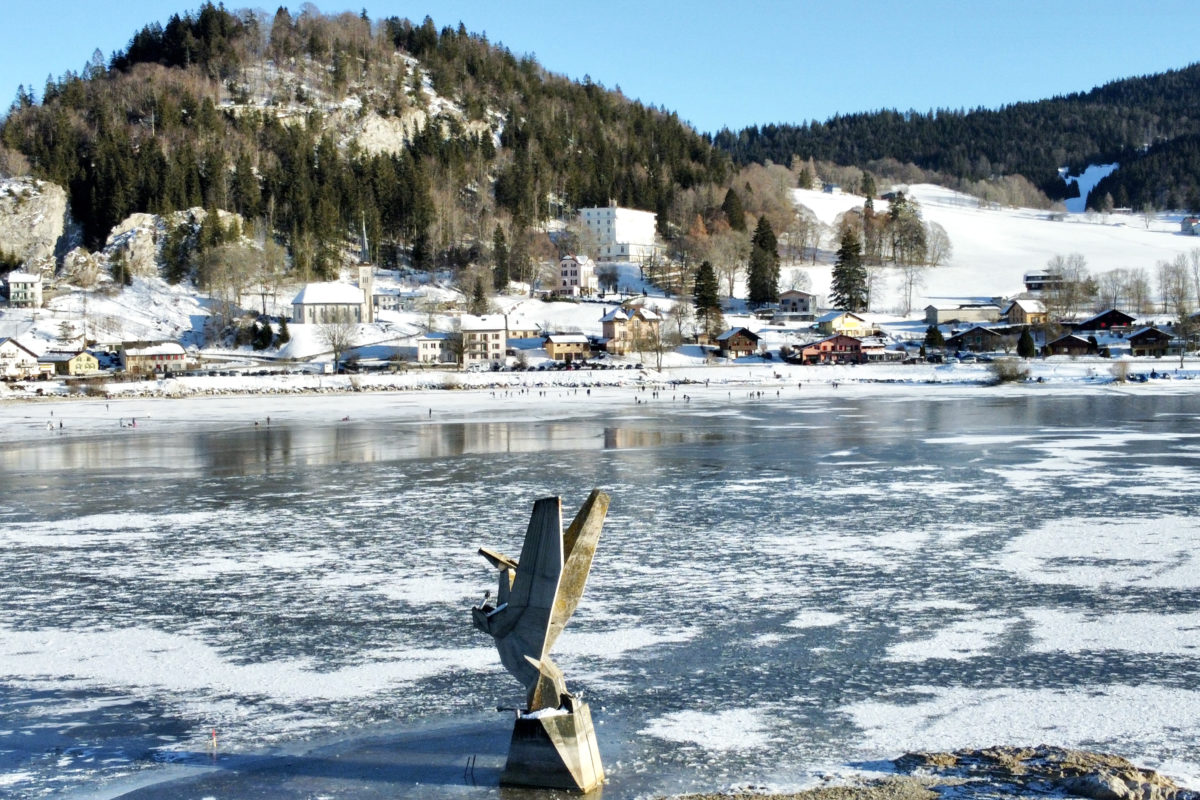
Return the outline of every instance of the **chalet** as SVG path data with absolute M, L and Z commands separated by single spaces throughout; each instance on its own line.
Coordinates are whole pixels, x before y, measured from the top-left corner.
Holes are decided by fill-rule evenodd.
M 864 361 L 869 363 L 895 361 L 903 361 L 907 358 L 907 354 L 903 348 L 895 349 L 888 349 L 889 343 L 884 336 L 867 336 L 860 339 L 860 348 Z
M 874 332 L 872 327 L 866 319 L 852 312 L 838 310 L 834 310 L 820 317 L 816 321 L 817 328 L 821 333 L 830 334 L 869 335 Z
M 121 362 L 126 372 L 137 373 L 165 373 L 185 371 L 190 368 L 184 349 L 178 342 L 163 341 L 165 342 L 122 342 L 121 347 Z
M 99 363 L 96 357 L 86 351 L 48 351 L 38 358 L 39 365 L 48 367 L 51 374 L 72 376 L 93 373 L 99 371 Z
M 1145 327 L 1129 335 L 1127 339 L 1131 355 L 1138 356 L 1160 357 L 1168 354 L 1168 350 L 1172 337 L 1168 334 L 1154 327 Z
M 949 351 L 956 351 L 984 352 L 1002 349 L 1006 334 L 991 328 L 980 326 L 976 326 L 958 332 L 945 339 L 945 348 Z
M 1085 338 L 1074 334 L 1067 334 L 1046 344 L 1045 350 L 1048 355 L 1057 355 L 1078 356 L 1087 355 L 1096 351 L 1096 346 Z
M 6 277 L 9 305 L 14 308 L 38 308 L 42 307 L 43 295 L 42 279 L 40 274 L 32 274 L 19 271 L 11 271 Z
M 867 359 L 862 349 L 862 340 L 842 334 L 838 334 L 831 337 L 815 342 L 810 343 L 801 347 L 801 358 L 803 363 L 808 364 L 864 363 Z
M 602 336 L 605 341 L 605 348 L 610 354 L 623 355 L 634 350 L 639 340 L 658 341 L 662 318 L 658 312 L 644 306 L 623 306 L 612 310 L 601 318 Z
M 9 379 L 21 379 L 38 375 L 38 356 L 32 351 L 12 338 L 0 338 L 0 378 Z
M 1128 330 L 1134 321 L 1134 317 L 1115 309 L 1109 309 L 1082 321 L 1072 324 L 1073 332 L 1083 332 L 1115 330 Z
M 925 322 L 929 325 L 937 325 L 958 322 L 998 322 L 1002 314 L 1000 307 L 996 303 L 988 303 L 946 303 L 932 304 L 925 307 Z
M 1033 293 L 1040 293 L 1058 288 L 1062 285 L 1062 276 L 1056 273 L 1049 272 L 1044 270 L 1038 270 L 1025 273 L 1023 277 L 1023 281 L 1026 291 Z
M 808 292 L 793 289 L 781 293 L 779 297 L 778 311 L 779 315 L 786 315 L 801 319 L 810 319 L 814 316 L 816 296 Z
M 757 334 L 744 327 L 736 327 L 728 330 L 718 335 L 715 340 L 721 356 L 727 358 L 737 358 L 752 355 L 757 351 L 760 338 Z
M 551 359 L 568 363 L 586 359 L 591 355 L 589 339 L 583 334 L 552 334 L 546 337 L 544 346 L 547 354 Z
M 477 365 L 488 367 L 501 364 L 504 360 L 507 346 L 507 322 L 504 316 L 500 314 L 490 315 L 463 315 L 460 321 L 460 328 L 462 336 L 462 365 L 464 369 Z
M 451 364 L 457 362 L 457 354 L 455 350 L 455 338 L 453 334 L 446 332 L 431 331 L 416 338 L 418 362 L 424 364 Z
M 1017 299 L 1010 302 L 1003 312 L 1002 319 L 1010 325 L 1043 325 L 1047 320 L 1047 314 L 1042 300 L 1032 299 Z

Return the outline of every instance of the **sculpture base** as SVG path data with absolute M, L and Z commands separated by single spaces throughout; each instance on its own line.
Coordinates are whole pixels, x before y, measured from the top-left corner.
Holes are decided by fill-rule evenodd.
M 523 716 L 516 718 L 506 764 L 500 779 L 502 785 L 561 789 L 587 793 L 603 783 L 604 775 L 589 707 L 586 703 L 575 701 L 573 711 L 536 717 Z

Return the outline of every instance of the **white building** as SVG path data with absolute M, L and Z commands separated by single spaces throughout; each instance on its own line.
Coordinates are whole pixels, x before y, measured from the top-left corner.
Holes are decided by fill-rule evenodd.
M 445 332 L 439 332 L 433 331 L 417 337 L 417 355 L 419 363 L 428 364 L 454 363 L 456 359 L 452 339 L 452 334 Z
M 292 322 L 302 324 L 320 324 L 336 322 L 369 323 L 375 320 L 373 266 L 364 264 L 359 266 L 358 285 L 335 282 L 314 283 L 306 284 L 292 301 L 293 311 Z
M 599 288 L 594 262 L 586 256 L 580 256 L 569 254 L 560 259 L 560 283 L 556 293 L 574 296 L 590 296 L 596 293 Z
M 42 279 L 40 275 L 16 271 L 11 271 L 6 278 L 9 306 L 16 308 L 40 308 L 43 302 Z
M 23 378 L 38 375 L 38 356 L 28 348 L 11 338 L 1 338 L 0 343 L 0 378 Z
M 580 209 L 580 215 L 583 222 L 595 237 L 598 244 L 598 260 L 638 262 L 658 255 L 661 251 L 655 242 L 656 224 L 656 213 L 609 206 L 605 207 Z
M 476 364 L 490 369 L 493 364 L 504 364 L 507 342 L 507 326 L 505 316 L 500 314 L 478 316 L 474 315 L 462 315 L 460 322 L 460 331 L 462 335 L 462 365 L 464 369 Z

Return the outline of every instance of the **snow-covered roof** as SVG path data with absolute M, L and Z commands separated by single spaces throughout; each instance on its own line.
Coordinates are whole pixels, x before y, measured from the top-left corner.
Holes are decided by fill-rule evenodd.
M 601 322 L 627 321 L 629 317 L 622 307 L 617 307 L 608 312 L 601 318 Z
M 185 353 L 184 348 L 178 342 L 163 342 L 159 343 L 137 344 L 131 346 L 125 345 L 124 350 L 126 356 L 145 357 L 172 355 L 181 355 Z
M 450 339 L 451 334 L 447 332 L 431 331 L 417 337 L 417 341 L 442 341 Z
M 633 309 L 633 313 L 640 315 L 643 319 L 648 321 L 661 320 L 661 315 L 653 309 L 642 306 L 638 306 Z
M 306 284 L 292 301 L 293 305 L 301 304 L 308 305 L 348 304 L 357 305 L 363 302 L 363 290 L 351 284 L 334 282 L 324 282 Z
M 587 344 L 588 338 L 582 334 L 552 334 L 547 337 L 547 340 L 556 344 Z
M 1019 307 L 1027 313 L 1045 313 L 1045 307 L 1043 301 L 1036 299 L 1019 298 L 1011 301 L 1005 310 L 1006 312 L 1010 310 L 1015 306 Z
M 463 315 L 460 320 L 461 330 L 466 331 L 501 331 L 506 330 L 506 321 L 504 316 L 500 314 L 493 314 L 489 315 Z
M 861 321 L 865 321 L 864 318 L 852 312 L 837 310 L 827 312 L 827 313 L 817 318 L 816 322 L 831 322 L 843 317 L 852 317 Z
M 66 351 L 48 351 L 38 358 L 39 362 L 52 363 L 63 363 L 68 362 L 85 352 L 79 351 L 74 352 Z
M 19 271 L 8 272 L 7 279 L 8 284 L 19 283 L 40 283 L 42 279 L 40 275 L 36 275 Z
M 24 351 L 30 355 L 36 358 L 36 354 L 28 347 L 22 344 L 16 339 L 9 337 L 0 338 L 0 346 L 10 342 L 14 346 Z
M 734 327 L 720 334 L 716 337 L 716 341 L 725 341 L 730 339 L 739 333 L 744 333 L 750 337 L 756 339 L 760 338 L 757 334 L 744 327 Z

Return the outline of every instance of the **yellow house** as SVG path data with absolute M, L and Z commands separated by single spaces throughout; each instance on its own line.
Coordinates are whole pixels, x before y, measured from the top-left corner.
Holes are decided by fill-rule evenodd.
M 654 342 L 658 340 L 662 316 L 654 310 L 643 306 L 632 306 L 613 309 L 601 318 L 602 335 L 607 341 L 605 347 L 608 352 L 617 355 L 626 354 L 634 350 L 639 340 Z
M 577 360 L 583 360 L 591 356 L 589 342 L 586 336 L 581 334 L 552 334 L 546 338 L 544 346 L 548 356 L 552 359 L 558 361 L 564 361 L 570 363 Z
M 51 371 L 55 374 L 72 376 L 97 372 L 99 368 L 99 361 L 87 351 L 72 352 L 68 351 L 49 351 L 38 358 L 39 366 Z
M 816 323 L 819 331 L 828 335 L 843 334 L 859 337 L 873 333 L 874 327 L 863 318 L 852 312 L 834 310 L 817 319 Z

